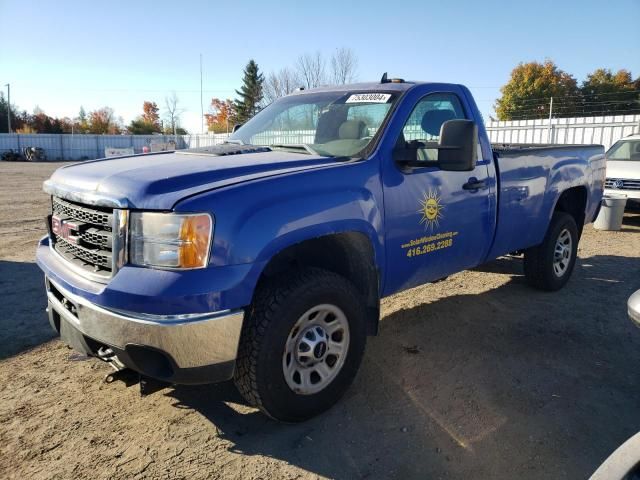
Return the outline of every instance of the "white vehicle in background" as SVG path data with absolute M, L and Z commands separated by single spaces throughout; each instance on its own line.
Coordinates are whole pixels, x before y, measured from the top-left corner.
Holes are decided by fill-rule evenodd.
M 628 200 L 627 206 L 632 202 L 640 205 L 640 134 L 634 134 L 618 141 L 607 151 L 606 156 L 607 163 L 606 172 L 605 194 L 622 194 L 627 196 Z
M 628 314 L 631 320 L 640 328 L 640 290 L 637 290 L 629 299 L 627 304 L 628 308 Z

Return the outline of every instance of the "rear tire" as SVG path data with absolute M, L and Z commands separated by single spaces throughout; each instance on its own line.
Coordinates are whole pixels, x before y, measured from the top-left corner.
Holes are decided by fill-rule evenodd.
M 234 380 L 239 391 L 248 402 L 276 420 L 294 422 L 306 420 L 326 410 L 338 401 L 353 381 L 363 356 L 366 340 L 366 316 L 363 299 L 351 282 L 337 274 L 317 268 L 308 268 L 278 279 L 260 288 L 255 297 L 244 323 L 239 349 Z
M 543 242 L 538 246 L 524 250 L 524 271 L 527 282 L 535 288 L 546 291 L 557 291 L 565 285 L 571 276 L 576 261 L 579 236 L 577 226 L 573 217 L 565 212 L 554 212 Z

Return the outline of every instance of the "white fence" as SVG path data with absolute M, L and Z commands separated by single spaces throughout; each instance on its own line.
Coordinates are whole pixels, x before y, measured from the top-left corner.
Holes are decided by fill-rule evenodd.
M 608 148 L 619 139 L 634 133 L 640 133 L 640 115 L 626 115 L 622 116 L 588 117 L 551 119 L 551 126 L 548 119 L 511 121 L 488 121 L 486 127 L 492 143 L 545 143 L 568 144 L 601 144 Z M 0 154 L 10 150 L 21 152 L 24 147 L 39 147 L 44 149 L 48 160 L 81 160 L 105 157 L 105 148 L 133 148 L 135 153 L 142 153 L 144 146 L 150 147 L 154 143 L 165 143 L 176 140 L 177 149 L 205 147 L 222 143 L 229 134 L 179 135 L 116 135 L 54 134 L 0 134 Z M 313 131 L 294 131 L 285 136 L 269 138 L 269 143 L 313 143 Z
M 175 140 L 178 149 L 204 147 L 221 143 L 229 136 L 225 134 L 181 135 L 176 136 L 170 135 L 118 135 L 62 134 L 0 134 L 0 154 L 10 150 L 21 153 L 25 147 L 39 147 L 44 149 L 48 160 L 85 160 L 105 157 L 105 148 L 133 148 L 135 153 L 142 153 L 145 146 L 149 147 L 155 143 L 167 143 Z
M 608 148 L 619 139 L 634 133 L 640 133 L 640 115 L 622 115 L 618 116 L 561 118 L 551 120 L 551 126 L 548 119 L 509 121 L 490 121 L 485 124 L 492 143 L 541 143 L 564 144 L 601 144 Z

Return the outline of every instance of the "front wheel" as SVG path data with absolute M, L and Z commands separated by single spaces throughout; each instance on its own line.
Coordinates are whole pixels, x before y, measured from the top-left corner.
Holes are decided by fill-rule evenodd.
M 572 216 L 563 212 L 555 212 L 553 216 L 542 244 L 526 250 L 524 254 L 524 272 L 528 283 L 532 286 L 541 290 L 550 291 L 556 291 L 563 287 L 568 281 L 572 273 L 576 261 L 579 236 L 577 226 Z
M 366 341 L 366 317 L 363 298 L 349 281 L 334 273 L 315 268 L 309 268 L 289 275 L 261 288 L 256 295 L 244 325 L 236 366 L 235 382 L 240 392 L 248 402 L 274 419 L 290 422 L 303 421 L 329 408 L 342 396 L 353 380 L 361 362 Z

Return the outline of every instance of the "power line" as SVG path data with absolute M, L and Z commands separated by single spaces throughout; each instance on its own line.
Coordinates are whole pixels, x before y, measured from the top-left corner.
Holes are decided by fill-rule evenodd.
M 593 96 L 597 97 L 601 96 L 612 95 L 619 95 L 640 94 L 640 90 L 636 89 L 637 90 L 631 90 L 616 92 L 593 93 L 589 93 L 574 95 L 568 95 L 554 96 L 554 98 L 562 99 L 573 98 L 583 98 Z M 548 97 L 537 97 L 526 99 L 521 100 L 521 102 L 528 102 L 545 101 L 548 103 L 550 96 Z
M 554 115 L 554 118 L 590 117 L 614 116 L 623 115 L 635 115 L 640 114 L 640 108 L 636 109 L 624 110 L 616 109 L 618 110 L 608 110 L 600 112 L 573 112 L 569 115 L 565 114 L 558 116 Z M 519 114 L 511 116 L 510 120 L 533 120 L 546 119 L 547 112 L 540 111 L 533 114 Z
M 608 102 L 584 104 L 556 104 L 555 99 L 554 100 L 554 111 L 562 112 L 567 111 L 586 111 L 610 109 L 635 109 L 640 108 L 640 102 Z M 547 111 L 549 108 L 549 104 L 544 104 L 531 106 L 515 105 L 508 109 L 510 111 L 528 112 L 533 111 Z
M 176 89 L 172 88 L 162 89 L 146 89 L 124 88 L 102 88 L 80 87 L 67 87 L 63 86 L 59 87 L 51 87 L 56 91 L 80 91 L 95 92 L 136 93 L 169 93 L 173 92 L 180 93 L 200 93 L 200 89 Z M 226 89 L 208 89 L 204 88 L 203 93 L 232 93 L 234 88 Z M 33 89 L 33 86 L 22 87 L 24 88 Z

